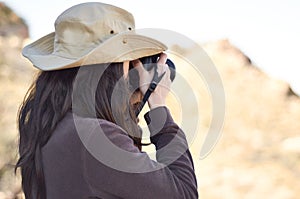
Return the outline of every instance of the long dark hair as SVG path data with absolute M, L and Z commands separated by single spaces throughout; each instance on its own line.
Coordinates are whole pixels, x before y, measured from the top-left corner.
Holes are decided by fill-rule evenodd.
M 135 144 L 141 149 L 141 133 L 136 123 L 134 111 L 129 104 L 130 94 L 128 83 L 123 77 L 123 63 L 113 63 L 108 66 L 104 64 L 93 65 L 54 71 L 42 71 L 37 78 L 28 91 L 18 113 L 18 121 L 20 137 L 19 140 L 19 159 L 16 165 L 15 170 L 19 167 L 21 168 L 22 186 L 26 199 L 46 199 L 46 193 L 45 182 L 42 164 L 42 157 L 41 148 L 46 144 L 57 125 L 69 110 L 83 117 L 94 117 L 110 121 L 122 127 L 129 135 L 133 139 Z M 96 90 L 90 89 L 94 86 L 88 84 L 93 84 L 96 76 Z M 112 96 L 117 92 L 117 97 Z M 92 100 L 95 104 L 91 105 Z M 76 101 L 76 106 L 73 105 Z M 77 92 L 79 88 L 80 92 Z

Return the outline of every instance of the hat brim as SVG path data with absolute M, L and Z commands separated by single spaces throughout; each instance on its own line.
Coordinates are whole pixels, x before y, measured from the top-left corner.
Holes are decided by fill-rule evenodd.
M 122 33 L 118 34 L 108 39 L 99 45 L 89 50 L 88 52 L 81 56 L 76 58 L 69 58 L 61 56 L 54 52 L 54 46 L 55 32 L 51 33 L 41 38 L 29 45 L 24 48 L 22 52 L 23 56 L 27 57 L 32 63 L 35 67 L 43 71 L 56 70 L 75 67 L 86 65 L 103 63 L 107 63 L 128 61 L 136 59 L 147 56 L 153 55 L 167 50 L 167 46 L 161 42 L 157 40 L 144 35 L 138 34 L 133 31 L 129 31 Z

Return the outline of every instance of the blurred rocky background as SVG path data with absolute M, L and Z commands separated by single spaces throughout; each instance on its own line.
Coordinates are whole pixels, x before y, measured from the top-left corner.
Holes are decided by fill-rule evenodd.
M 249 199 L 265 198 L 280 199 L 299 199 L 300 191 L 300 98 L 292 91 L 287 83 L 270 77 L 253 64 L 249 58 L 227 40 L 218 41 L 201 44 L 217 68 L 223 81 L 226 97 L 226 116 L 221 137 L 213 151 L 204 159 L 200 160 L 201 139 L 195 138 L 191 148 L 195 163 L 195 167 L 198 180 L 200 198 L 209 199 L 238 199 L 242 198 Z M 12 11 L 2 3 L 0 3 L 0 199 L 13 199 L 22 198 L 19 173 L 14 174 L 14 165 L 17 159 L 17 151 L 18 137 L 16 119 L 18 109 L 34 77 L 35 71 L 27 60 L 21 56 L 21 50 L 28 38 L 28 29 L 25 22 Z M 203 86 L 203 93 L 198 93 L 201 100 L 201 131 L 205 132 L 209 125 L 211 115 L 209 110 L 209 95 Z M 171 110 L 177 108 L 171 106 Z
M 222 134 L 220 139 L 213 151 L 203 160 L 196 159 L 198 179 L 201 198 L 217 199 L 224 198 L 233 198 L 256 199 L 261 198 L 284 199 L 299 199 L 300 191 L 300 104 L 300 98 L 294 93 L 286 82 L 272 78 L 258 69 L 255 65 L 253 65 L 250 59 L 226 40 L 222 40 L 203 45 L 204 49 L 217 67 L 223 81 L 226 98 L 226 115 Z
M 33 74 L 33 70 L 25 59 L 20 54 L 22 47 L 28 36 L 28 28 L 23 20 L 19 17 L 9 8 L 0 2 L 0 199 L 10 199 L 21 198 L 20 179 L 19 174 L 15 175 L 14 172 L 14 168 L 17 158 L 17 147 L 18 139 L 16 119 L 17 112 L 20 105 L 32 78 Z

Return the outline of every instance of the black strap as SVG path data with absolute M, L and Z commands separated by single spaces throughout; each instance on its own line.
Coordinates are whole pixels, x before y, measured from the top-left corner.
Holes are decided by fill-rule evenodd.
M 139 114 L 143 108 L 145 104 L 148 100 L 152 92 L 154 91 L 158 84 L 161 80 L 165 74 L 167 72 L 165 72 L 160 76 L 158 76 L 157 69 L 157 67 L 154 67 L 154 75 L 152 80 L 144 96 L 142 101 L 139 106 L 136 110 L 137 111 L 135 113 L 137 118 Z
M 148 100 L 152 92 L 154 91 L 158 84 L 161 80 L 165 74 L 167 72 L 165 72 L 160 76 L 159 77 L 157 71 L 157 67 L 158 66 L 154 67 L 154 75 L 152 80 L 144 96 L 142 101 L 139 106 L 136 110 L 137 111 L 135 113 L 137 118 L 139 114 Z M 150 143 L 143 143 L 142 144 L 141 139 L 137 138 L 138 139 L 134 139 L 134 140 L 138 146 L 141 151 L 141 146 L 147 146 L 152 144 Z

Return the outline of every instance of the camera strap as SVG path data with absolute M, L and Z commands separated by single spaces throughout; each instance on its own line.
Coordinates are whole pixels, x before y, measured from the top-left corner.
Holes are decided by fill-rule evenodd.
M 158 76 L 157 67 L 158 66 L 154 67 L 154 75 L 152 80 L 145 94 L 141 103 L 138 108 L 137 108 L 135 113 L 137 118 L 139 114 L 143 108 L 145 104 L 148 100 L 152 92 L 154 91 L 158 84 L 161 80 L 165 74 L 166 73 L 165 71 L 162 75 Z

